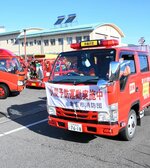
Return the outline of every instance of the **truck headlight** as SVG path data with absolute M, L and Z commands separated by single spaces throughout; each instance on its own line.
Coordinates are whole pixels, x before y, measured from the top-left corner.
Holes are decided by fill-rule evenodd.
M 24 85 L 24 81 L 18 81 L 18 86 L 23 86 Z
M 109 111 L 104 111 L 98 112 L 98 121 L 101 122 L 117 122 L 118 120 L 118 103 L 113 103 L 115 104 L 111 104 L 109 107 Z
M 47 105 L 47 111 L 49 115 L 56 115 L 56 111 L 55 107 Z
M 109 122 L 110 121 L 110 117 L 109 112 L 98 112 L 98 121 L 101 122 Z
M 113 103 L 115 104 L 111 104 L 109 107 L 110 115 L 111 122 L 117 122 L 118 120 L 118 103 Z

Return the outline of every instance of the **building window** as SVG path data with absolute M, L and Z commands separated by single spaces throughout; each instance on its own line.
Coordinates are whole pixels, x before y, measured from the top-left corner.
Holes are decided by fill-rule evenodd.
M 63 38 L 58 38 L 58 43 L 59 45 L 63 45 Z
M 15 38 L 15 45 L 19 44 L 19 39 Z
M 72 44 L 72 37 L 67 37 L 67 44 Z
M 35 46 L 37 43 L 37 41 L 35 39 L 34 42 Z
M 11 43 L 14 43 L 14 39 L 11 39 Z
M 30 46 L 33 46 L 33 41 L 31 41 L 29 42 Z
M 38 40 L 37 43 L 37 45 L 41 45 L 41 40 Z
M 81 36 L 77 36 L 76 39 L 76 43 L 78 43 L 82 41 L 82 37 Z
M 55 45 L 55 39 L 50 39 L 50 43 L 51 45 Z
M 90 40 L 90 36 L 88 35 L 89 36 L 85 36 L 84 35 L 83 40 L 86 41 Z
M 49 45 L 49 41 L 48 40 L 44 40 L 44 45 L 47 46 Z

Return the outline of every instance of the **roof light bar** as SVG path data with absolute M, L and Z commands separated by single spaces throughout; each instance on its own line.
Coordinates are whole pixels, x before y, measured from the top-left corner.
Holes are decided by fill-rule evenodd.
M 114 46 L 119 45 L 119 41 L 115 39 L 111 39 L 109 40 L 101 40 L 101 45 L 103 46 L 107 46 L 105 47 L 110 46 Z
M 77 49 L 86 48 L 89 47 L 87 48 L 92 47 L 109 47 L 119 45 L 119 41 L 115 39 L 103 40 L 104 39 L 100 40 L 97 40 L 83 41 L 79 43 L 73 43 L 69 46 L 73 49 Z
M 80 43 L 73 43 L 69 46 L 73 49 L 80 49 L 81 47 Z
M 34 55 L 34 58 L 38 59 L 39 58 L 45 58 L 45 55 Z

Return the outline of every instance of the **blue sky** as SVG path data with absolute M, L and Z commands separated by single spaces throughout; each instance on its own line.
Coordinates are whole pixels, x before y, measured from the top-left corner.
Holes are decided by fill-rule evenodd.
M 102 23 L 111 23 L 115 24 L 122 30 L 126 37 L 123 40 L 124 43 L 137 44 L 140 37 L 145 37 L 145 44 L 150 44 L 150 0 L 23 0 L 5 0 L 1 2 L 1 7 L 0 11 L 1 15 L 0 20 L 0 26 L 5 26 L 6 31 L 10 31 L 21 30 L 24 28 L 34 27 L 45 28 L 45 29 L 54 28 L 53 24 L 54 24 L 58 16 L 71 14 L 76 13 L 77 17 L 77 22 L 80 26 L 81 24 Z

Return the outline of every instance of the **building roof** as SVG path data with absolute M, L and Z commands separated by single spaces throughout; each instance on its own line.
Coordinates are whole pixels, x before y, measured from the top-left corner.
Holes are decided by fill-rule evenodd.
M 41 36 L 54 35 L 63 34 L 70 33 L 81 32 L 90 31 L 94 30 L 95 26 L 99 25 L 97 24 L 86 24 L 88 25 L 84 25 L 70 26 L 66 27 L 54 28 L 47 30 L 43 30 L 36 32 L 26 32 L 26 37 L 36 37 Z M 22 38 L 23 38 L 23 34 L 22 36 L 19 37 Z
M 124 37 L 124 35 L 120 28 L 115 25 L 116 24 L 107 23 L 103 24 L 99 23 L 96 23 L 92 24 L 80 25 L 64 27 L 57 28 L 59 27 L 55 28 L 53 28 L 46 30 L 45 28 L 45 30 L 38 28 L 36 28 L 36 31 L 27 31 L 32 28 L 22 29 L 25 30 L 26 30 L 26 37 L 35 37 L 51 35 L 56 35 L 61 34 L 72 33 L 79 32 L 92 31 L 98 27 L 104 26 L 108 26 L 112 27 L 119 33 L 121 37 Z M 22 30 L 16 30 L 18 31 L 14 31 L 1 33 L 0 32 L 0 36 L 16 34 L 19 33 L 17 34 L 21 34 L 17 37 L 21 39 L 24 38 L 24 35 Z M 33 27 L 32 29 L 34 29 Z
M 19 30 L 15 30 L 17 31 L 4 32 L 0 33 L 0 36 L 5 36 L 9 35 L 18 34 L 22 32 Z

